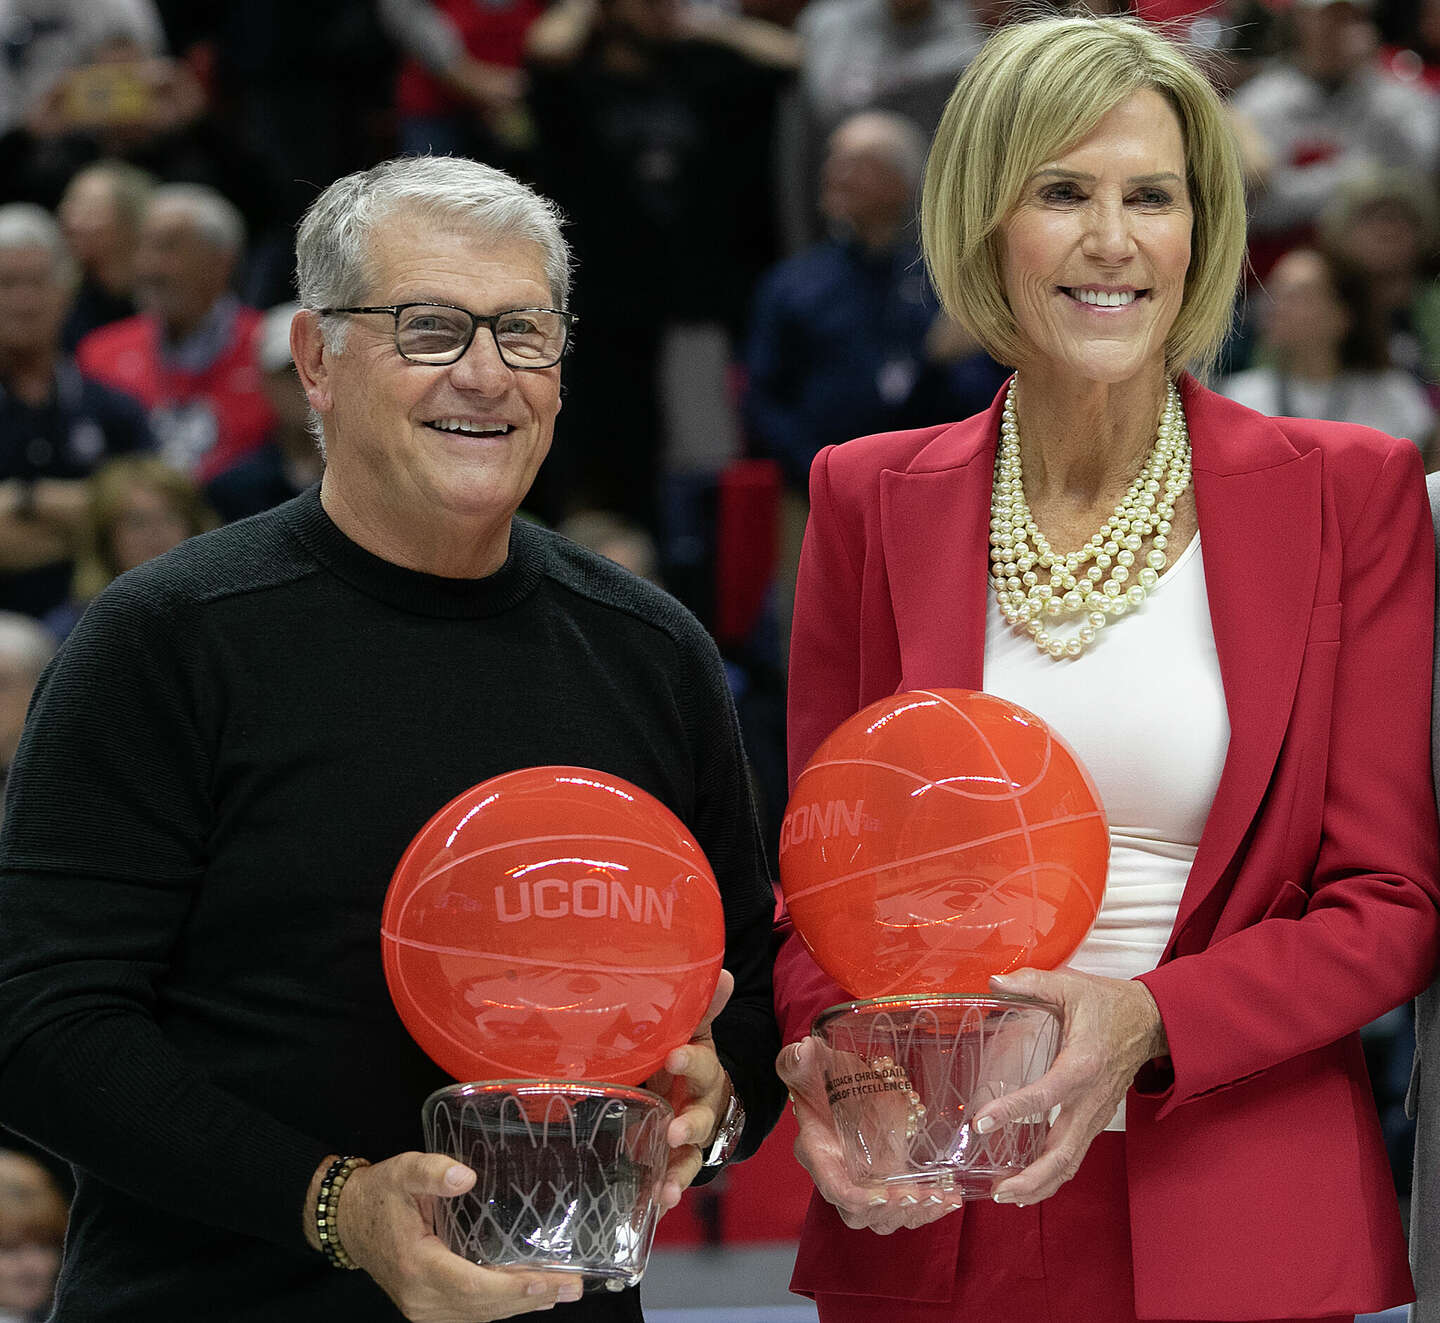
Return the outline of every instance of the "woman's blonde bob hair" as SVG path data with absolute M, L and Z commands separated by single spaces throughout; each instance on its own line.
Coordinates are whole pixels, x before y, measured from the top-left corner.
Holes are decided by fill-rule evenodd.
M 1191 258 L 1182 305 L 1166 341 L 1167 370 L 1209 366 L 1230 327 L 1246 242 L 1245 194 L 1238 153 L 1223 104 L 1200 68 L 1176 45 L 1140 21 L 1126 18 L 1076 16 L 1034 19 L 1001 28 L 986 43 L 951 94 L 927 161 L 921 211 L 922 240 L 927 266 L 942 304 L 1001 364 L 1016 365 L 1026 350 L 1006 297 L 1001 266 L 1001 228 L 1034 172 L 1088 134 L 1108 112 L 1142 89 L 1153 89 L 1165 97 L 1177 114 L 1183 134 L 1189 193 L 1194 215 Z

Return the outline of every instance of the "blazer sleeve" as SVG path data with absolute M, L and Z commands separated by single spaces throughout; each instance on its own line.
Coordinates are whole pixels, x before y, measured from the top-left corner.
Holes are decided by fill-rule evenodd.
M 1311 875 L 1274 878 L 1275 894 L 1295 900 L 1288 917 L 1272 915 L 1140 976 L 1159 1006 L 1171 1047 L 1168 1066 L 1143 1070 L 1136 1088 L 1161 1099 L 1160 1117 L 1175 1106 L 1250 1078 L 1279 1063 L 1333 1042 L 1418 993 L 1434 972 L 1440 928 L 1440 855 L 1430 759 L 1434 542 L 1418 451 L 1409 442 L 1392 442 L 1367 493 L 1333 502 L 1343 524 L 1342 621 L 1336 658 L 1319 847 Z
M 832 488 L 831 464 L 836 448 L 828 446 L 817 455 L 810 472 L 810 509 L 797 578 L 789 664 L 788 733 L 789 780 L 792 787 L 814 750 L 835 727 L 861 707 L 861 598 L 863 557 L 855 547 L 864 537 L 859 513 L 844 510 Z M 848 993 L 819 969 L 798 935 L 783 921 L 780 931 L 784 939 L 774 970 L 776 1007 L 783 1043 L 793 1042 L 807 1034 L 814 1016 L 826 1007 L 851 999 Z

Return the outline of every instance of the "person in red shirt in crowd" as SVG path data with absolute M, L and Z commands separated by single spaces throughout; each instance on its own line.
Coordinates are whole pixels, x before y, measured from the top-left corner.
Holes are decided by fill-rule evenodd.
M 378 12 L 383 26 L 404 52 L 395 87 L 402 153 L 408 154 L 460 154 L 488 160 L 513 155 L 527 146 L 532 131 L 523 108 L 525 77 L 522 68 L 527 33 L 544 8 L 540 0 L 380 0 Z
M 208 481 L 258 448 L 276 421 L 263 389 L 254 349 L 261 313 L 242 305 L 229 289 L 230 278 L 244 245 L 244 226 L 238 211 L 215 190 L 196 184 L 169 184 L 155 190 L 147 207 L 136 255 L 136 297 L 141 314 L 97 329 L 82 340 L 75 353 L 82 372 L 142 400 L 165 459 L 202 482 Z

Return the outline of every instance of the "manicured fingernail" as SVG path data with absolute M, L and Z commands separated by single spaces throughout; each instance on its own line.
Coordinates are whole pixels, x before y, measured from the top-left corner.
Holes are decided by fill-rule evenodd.
M 899 1201 L 900 1206 L 915 1206 L 919 1201 L 914 1195 L 904 1195 Z
M 944 1201 L 938 1196 L 932 1194 L 926 1198 L 924 1202 L 928 1205 L 935 1206 L 941 1205 Z
M 974 1128 L 978 1134 L 986 1134 L 996 1129 L 997 1123 L 994 1117 L 990 1116 L 982 1116 L 975 1122 Z
M 869 1199 L 869 1206 L 873 1208 L 885 1206 L 888 1202 L 885 1196 L 876 1194 Z
M 450 1167 L 445 1174 L 444 1180 L 447 1185 L 457 1188 L 464 1184 L 468 1173 L 466 1168 L 457 1164 Z
M 994 1202 L 998 1204 L 1009 1204 L 1017 1202 L 1012 1194 L 1002 1193 L 997 1193 L 992 1196 Z

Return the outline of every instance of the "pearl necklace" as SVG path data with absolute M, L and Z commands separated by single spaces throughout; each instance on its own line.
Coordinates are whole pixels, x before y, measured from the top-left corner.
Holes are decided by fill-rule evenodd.
M 1025 629 L 1040 651 L 1056 659 L 1079 657 L 1109 620 L 1141 606 L 1167 563 L 1166 551 L 1175 504 L 1188 487 L 1191 475 L 1190 444 L 1179 392 L 1171 381 L 1154 445 L 1141 471 L 1100 531 L 1077 551 L 1059 557 L 1035 523 L 1025 499 L 1016 413 L 1016 380 L 1012 377 L 1005 399 L 992 500 L 990 544 L 991 582 L 1006 623 Z M 1051 623 L 1074 615 L 1084 619 L 1068 639 L 1057 636 Z M 1151 544 L 1138 571 L 1134 568 L 1148 537 Z

